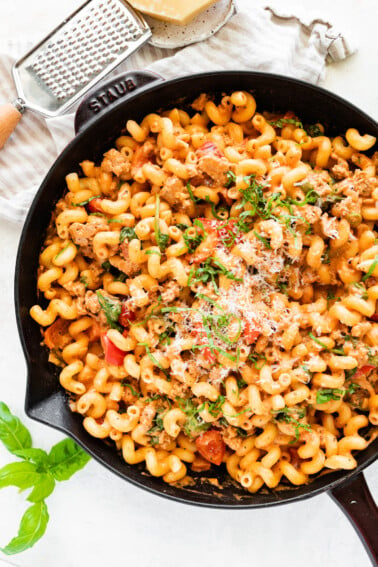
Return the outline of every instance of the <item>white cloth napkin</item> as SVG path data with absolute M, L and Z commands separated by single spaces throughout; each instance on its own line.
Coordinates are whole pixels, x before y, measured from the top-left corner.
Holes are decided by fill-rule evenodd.
M 276 73 L 301 79 L 313 83 L 318 83 L 323 78 L 327 62 L 338 61 L 348 57 L 354 50 L 342 33 L 334 29 L 330 23 L 318 19 L 310 21 L 270 8 L 251 8 L 248 0 L 238 0 L 238 12 L 218 33 L 207 40 L 176 51 L 159 49 L 146 45 L 117 69 L 117 74 L 126 70 L 147 68 L 158 73 L 167 79 L 200 71 L 230 69 L 253 70 Z M 59 153 L 74 135 L 73 123 L 74 113 L 47 120 L 38 115 L 28 111 L 0 154 L 0 217 L 17 222 L 23 221 L 34 195 L 47 171 Z M 20 51 L 20 45 L 14 42 L 11 48 L 14 54 L 0 54 L 0 103 L 14 100 L 17 96 L 11 75 L 11 68 L 16 50 Z

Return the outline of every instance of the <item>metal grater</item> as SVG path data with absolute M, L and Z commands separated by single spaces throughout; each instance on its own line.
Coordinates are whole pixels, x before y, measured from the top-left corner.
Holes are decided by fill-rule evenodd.
M 55 116 L 63 113 L 97 82 L 138 49 L 151 37 L 151 31 L 144 18 L 122 0 L 88 0 L 40 43 L 14 64 L 13 74 L 19 98 L 13 103 L 20 112 L 29 108 L 49 117 Z

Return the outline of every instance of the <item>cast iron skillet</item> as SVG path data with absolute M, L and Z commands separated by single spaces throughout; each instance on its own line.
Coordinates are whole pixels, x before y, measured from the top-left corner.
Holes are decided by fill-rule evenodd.
M 297 80 L 271 74 L 233 71 L 224 71 L 188 76 L 165 82 L 152 73 L 130 73 L 116 78 L 91 93 L 82 103 L 77 113 L 75 126 L 78 133 L 54 163 L 43 182 L 34 200 L 24 226 L 17 256 L 15 284 L 15 298 L 18 327 L 28 368 L 28 376 L 25 409 L 29 417 L 58 429 L 69 435 L 102 464 L 123 478 L 142 488 L 177 501 L 204 506 L 233 509 L 254 508 L 293 502 L 327 491 L 353 522 L 365 544 L 372 560 L 377 560 L 378 546 L 376 531 L 378 513 L 361 471 L 376 459 L 378 446 L 378 439 L 357 456 L 358 466 L 355 470 L 333 472 L 316 476 L 309 485 L 297 487 L 286 486 L 278 490 L 263 490 L 255 495 L 247 493 L 229 478 L 223 466 L 212 472 L 193 475 L 198 481 L 194 487 L 181 488 L 168 485 L 144 472 L 144 466 L 131 466 L 125 463 L 111 446 L 90 436 L 81 425 L 82 417 L 69 411 L 66 395 L 59 384 L 57 368 L 48 362 L 47 349 L 41 346 L 41 336 L 38 326 L 29 316 L 29 308 L 39 300 L 36 291 L 36 278 L 39 254 L 53 207 L 64 191 L 64 178 L 68 172 L 79 171 L 78 163 L 85 159 L 100 160 L 104 151 L 110 148 L 128 119 L 140 119 L 149 112 L 179 104 L 182 108 L 202 92 L 220 93 L 235 90 L 250 90 L 257 98 L 258 110 L 281 111 L 294 110 L 304 123 L 323 123 L 329 136 L 344 133 L 347 127 L 353 126 L 362 132 L 378 136 L 378 124 L 355 107 L 339 97 L 318 87 Z M 206 476 L 217 478 L 222 489 L 198 479 Z

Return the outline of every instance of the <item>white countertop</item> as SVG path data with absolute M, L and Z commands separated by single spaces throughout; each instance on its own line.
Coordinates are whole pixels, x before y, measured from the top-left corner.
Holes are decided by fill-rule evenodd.
M 117 567 L 124 565 L 183 567 L 235 564 L 239 567 L 270 567 L 275 564 L 285 567 L 317 567 L 323 565 L 334 567 L 368 567 L 370 563 L 360 541 L 349 522 L 326 494 L 295 504 L 256 510 L 234 511 L 203 509 L 175 503 L 138 489 L 109 472 L 93 460 L 67 483 L 60 483 L 47 501 L 50 519 L 46 533 L 33 549 L 5 560 L 20 567 Z M 358 52 L 347 60 L 328 67 L 323 86 L 351 101 L 377 120 L 378 116 L 377 30 L 378 8 L 377 0 L 317 0 L 312 6 L 311 12 L 345 30 L 358 46 Z M 0 397 L 30 427 L 35 445 L 47 449 L 62 437 L 61 433 L 27 419 L 23 412 L 26 370 L 17 332 L 14 312 L 13 289 L 14 266 L 21 226 L 4 222 L 0 222 L 0 314 Z M 49 0 L 2 0 L 2 15 L 0 19 L 0 40 L 41 38 L 74 9 L 81 4 L 81 0 L 67 0 L 60 2 Z M 0 547 L 16 534 L 19 519 L 27 505 L 14 489 L 0 490 Z M 373 494 L 378 497 L 378 465 L 372 465 L 365 473 Z M 285 9 L 310 14 L 304 0 L 285 0 Z M 10 461 L 8 453 L 0 446 L 0 467 Z M 255 5 L 266 5 L 268 1 L 254 0 Z

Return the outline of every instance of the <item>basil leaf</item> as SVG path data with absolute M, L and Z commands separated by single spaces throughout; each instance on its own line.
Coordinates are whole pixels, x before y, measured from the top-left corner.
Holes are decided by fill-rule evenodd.
M 21 520 L 19 528 L 18 535 L 10 541 L 6 547 L 0 548 L 2 552 L 8 555 L 19 553 L 33 546 L 42 536 L 45 532 L 49 517 L 49 516 L 46 504 L 42 501 L 34 504 L 27 509 Z
M 287 124 L 292 124 L 296 126 L 296 127 L 303 128 L 303 124 L 299 121 L 292 118 L 281 118 L 273 121 L 269 121 L 269 124 L 276 127 L 280 128 L 284 128 L 282 127 Z
M 134 228 L 130 227 L 123 227 L 120 232 L 120 243 L 123 243 L 126 239 L 129 241 L 138 238 L 135 232 Z
M 229 188 L 232 184 L 236 182 L 236 176 L 231 170 L 227 170 L 229 171 L 226 171 L 226 183 L 223 185 L 227 188 Z
M 0 488 L 11 486 L 15 486 L 23 490 L 35 485 L 38 482 L 40 474 L 37 469 L 36 465 L 32 463 L 23 461 L 25 462 L 17 462 L 6 465 L 0 469 Z
M 362 277 L 362 281 L 364 282 L 370 277 L 371 277 L 376 268 L 378 264 L 378 255 L 376 255 L 369 268 L 367 273 Z
M 121 327 L 118 323 L 118 319 L 121 312 L 121 304 L 116 300 L 103 296 L 100 291 L 96 291 L 96 292 L 100 306 L 104 312 L 108 323 L 111 328 L 119 329 L 117 330 L 122 331 Z
M 260 235 L 257 231 L 253 230 L 254 235 L 263 243 L 266 248 L 271 249 L 271 245 L 268 239 L 264 238 L 261 234 Z
M 342 389 L 332 389 L 326 388 L 328 389 L 319 389 L 316 393 L 316 404 L 320 404 L 327 403 L 331 401 L 337 401 L 341 399 L 345 393 L 346 391 Z
M 90 456 L 85 452 L 71 439 L 67 438 L 53 446 L 48 456 L 49 464 L 49 472 L 53 475 L 56 480 L 61 481 L 68 480 L 74 473 L 83 468 L 90 459 Z
M 45 450 L 35 448 L 30 448 L 14 451 L 15 455 L 27 461 L 30 461 L 34 463 L 39 466 L 46 466 L 48 462 L 48 456 Z
M 13 453 L 17 450 L 23 449 L 31 447 L 31 436 L 27 428 L 23 425 L 19 419 L 11 413 L 6 403 L 0 402 L 0 439 L 8 450 Z
M 55 487 L 55 482 L 54 478 L 50 473 L 46 472 L 47 473 L 40 473 L 39 478 L 30 494 L 27 499 L 28 501 L 33 502 L 39 502 L 47 498 L 53 491 Z
M 101 196 L 99 195 L 95 195 L 79 203 L 71 203 L 72 206 L 78 206 L 76 207 L 83 206 L 84 206 L 91 202 L 92 200 L 101 198 Z

